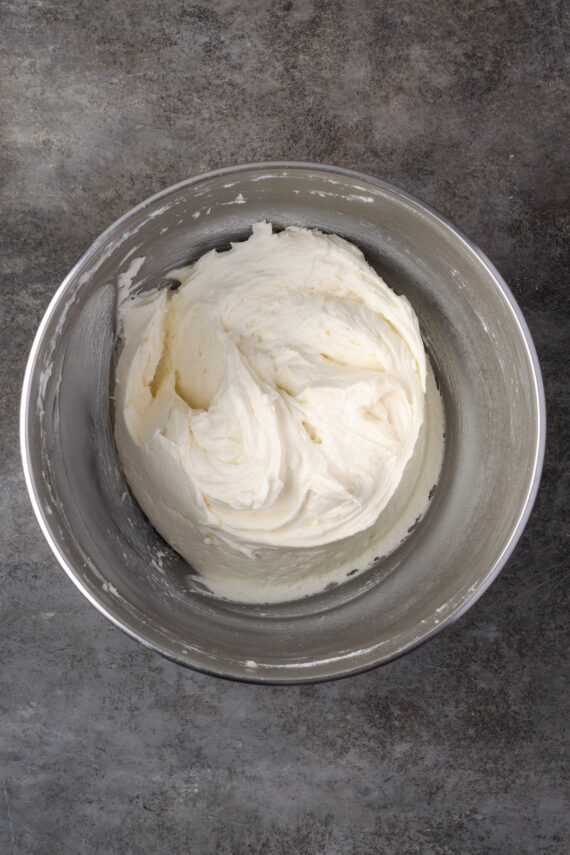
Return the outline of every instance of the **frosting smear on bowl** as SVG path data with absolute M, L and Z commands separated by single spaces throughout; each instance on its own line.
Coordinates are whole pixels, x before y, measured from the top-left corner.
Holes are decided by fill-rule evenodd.
M 274 234 L 269 223 L 254 224 L 251 237 L 224 252 L 210 251 L 193 264 L 169 275 L 181 284 L 176 290 L 164 289 L 123 302 L 120 310 L 122 347 L 116 371 L 115 435 L 121 462 L 136 499 L 161 535 L 201 573 L 210 590 L 223 596 L 248 601 L 286 600 L 318 591 L 394 548 L 425 508 L 441 462 L 443 427 L 441 404 L 426 357 L 416 316 L 407 298 L 395 294 L 368 264 L 359 249 L 339 237 L 295 226 Z

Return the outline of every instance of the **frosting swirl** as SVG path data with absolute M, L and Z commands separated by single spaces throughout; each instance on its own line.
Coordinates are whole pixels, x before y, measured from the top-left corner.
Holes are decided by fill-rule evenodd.
M 181 285 L 175 290 L 166 289 L 125 302 L 121 310 L 123 348 L 118 363 L 116 379 L 116 438 L 122 464 L 137 500 L 160 533 L 191 562 L 196 564 L 196 526 L 206 536 L 211 532 L 241 551 L 260 545 L 275 547 L 314 547 L 347 538 L 373 525 L 396 491 L 415 446 L 425 416 L 426 359 L 417 319 L 407 299 L 394 293 L 373 270 L 355 246 L 336 236 L 293 226 L 275 234 L 268 222 L 254 224 L 251 237 L 225 252 L 210 251 L 192 265 L 171 274 Z

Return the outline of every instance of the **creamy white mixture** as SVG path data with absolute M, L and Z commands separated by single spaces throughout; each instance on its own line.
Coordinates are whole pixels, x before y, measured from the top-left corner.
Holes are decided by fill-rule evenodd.
M 141 507 L 164 538 L 198 570 L 213 593 L 244 601 L 279 601 L 318 591 L 394 549 L 427 505 L 429 491 L 437 479 L 441 462 L 443 429 L 441 403 L 425 354 L 416 316 L 406 298 L 397 296 L 367 263 L 359 250 L 339 237 L 296 227 L 275 234 L 268 223 L 257 223 L 250 238 L 225 252 L 210 251 L 194 264 L 171 274 L 181 285 L 177 290 L 162 289 L 121 305 L 122 344 L 116 375 L 116 440 L 124 472 Z

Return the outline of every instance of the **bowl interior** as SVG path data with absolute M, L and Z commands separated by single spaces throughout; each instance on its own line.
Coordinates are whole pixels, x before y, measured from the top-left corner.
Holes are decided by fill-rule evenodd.
M 108 230 L 81 259 L 57 293 L 42 323 L 30 357 L 22 405 L 22 437 L 26 474 L 36 513 L 55 553 L 76 584 L 115 623 L 145 643 L 186 664 L 223 675 L 247 679 L 282 681 L 316 680 L 351 673 L 391 659 L 421 642 L 463 611 L 494 578 L 522 530 L 536 488 L 543 438 L 540 379 L 530 338 L 511 296 L 484 257 L 436 214 L 404 194 L 379 182 L 339 170 L 306 166 L 264 165 L 228 170 L 186 182 L 141 205 Z M 133 500 L 119 465 L 111 427 L 118 276 L 139 267 L 134 286 L 138 291 L 166 284 L 166 272 L 232 240 L 247 238 L 252 224 L 262 218 L 281 228 L 291 224 L 321 228 L 353 241 L 392 288 L 408 297 L 415 309 L 443 397 L 446 420 L 446 450 L 441 477 L 426 516 L 396 551 L 365 573 L 319 595 L 281 605 L 251 606 L 222 601 L 209 595 L 192 569 L 156 533 Z

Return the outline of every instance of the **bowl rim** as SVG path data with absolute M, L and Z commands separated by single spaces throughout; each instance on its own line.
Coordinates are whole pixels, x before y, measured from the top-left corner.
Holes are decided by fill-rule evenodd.
M 26 486 L 34 513 L 44 536 L 57 560 L 70 579 L 91 604 L 117 627 L 146 647 L 177 663 L 199 672 L 241 682 L 274 685 L 291 685 L 322 682 L 349 677 L 384 665 L 419 647 L 457 621 L 483 594 L 502 570 L 513 552 L 529 519 L 538 492 L 544 461 L 546 437 L 546 406 L 543 380 L 537 353 L 528 325 L 512 292 L 495 266 L 481 249 L 446 217 L 422 200 L 386 181 L 364 173 L 338 166 L 302 161 L 277 161 L 238 164 L 204 172 L 166 187 L 128 210 L 103 231 L 82 254 L 53 294 L 34 337 L 27 362 L 23 380 L 19 415 L 20 449 Z M 45 332 L 70 284 L 81 270 L 87 267 L 89 260 L 130 220 L 158 202 L 181 190 L 211 179 L 236 175 L 244 171 L 291 170 L 330 173 L 371 184 L 407 202 L 442 225 L 474 255 L 490 275 L 496 288 L 502 292 L 516 321 L 532 367 L 533 391 L 537 411 L 536 440 L 531 478 L 517 520 L 502 551 L 482 579 L 454 609 L 437 625 L 390 654 L 378 655 L 370 661 L 347 667 L 334 667 L 327 673 L 268 676 L 256 671 L 241 673 L 212 668 L 183 658 L 153 642 L 111 612 L 82 581 L 63 553 L 50 527 L 37 493 L 28 440 L 28 429 L 33 413 L 30 403 L 31 384 L 37 357 Z M 328 662 L 325 658 L 309 663 L 313 668 Z

